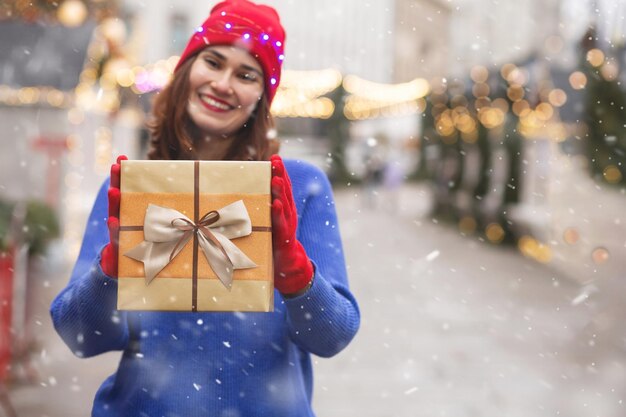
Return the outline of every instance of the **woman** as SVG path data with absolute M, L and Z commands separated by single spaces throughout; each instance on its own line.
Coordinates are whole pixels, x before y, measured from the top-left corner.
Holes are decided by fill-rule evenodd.
M 103 383 L 94 400 L 92 416 L 222 416 L 311 416 L 312 376 L 310 353 L 324 357 L 335 355 L 349 343 L 359 327 L 359 310 L 349 288 L 330 184 L 322 171 L 304 162 L 286 160 L 270 155 L 267 133 L 271 125 L 269 108 L 279 83 L 285 35 L 275 10 L 243 0 L 220 2 L 191 39 L 181 57 L 170 85 L 162 91 L 155 102 L 150 159 L 195 159 L 272 160 L 272 215 L 275 275 L 275 311 L 271 313 L 185 313 L 116 311 L 117 245 L 119 202 L 119 162 L 112 167 L 111 180 L 101 188 L 87 226 L 81 251 L 67 287 L 55 299 L 50 310 L 57 331 L 77 356 L 87 357 L 113 350 L 124 351 L 117 372 Z

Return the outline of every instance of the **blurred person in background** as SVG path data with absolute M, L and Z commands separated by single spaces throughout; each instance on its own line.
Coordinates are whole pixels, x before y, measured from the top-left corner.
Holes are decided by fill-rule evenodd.
M 405 176 L 403 168 L 400 162 L 402 156 L 397 152 L 391 152 L 388 163 L 385 165 L 382 177 L 382 182 L 384 187 L 385 193 L 384 199 L 386 207 L 385 208 L 392 213 L 397 213 L 400 208 L 400 192 Z
M 364 155 L 364 161 L 363 163 L 365 168 L 363 178 L 364 197 L 365 207 L 370 209 L 374 209 L 378 208 L 380 196 L 380 187 L 383 182 L 384 175 L 387 164 L 383 153 L 377 145 L 369 145 Z
M 314 416 L 311 406 L 313 382 L 311 354 L 330 358 L 352 341 L 361 321 L 356 300 L 350 292 L 332 192 L 327 177 L 321 170 L 303 161 L 283 160 L 273 153 L 267 134 L 272 125 L 269 109 L 280 81 L 285 35 L 277 14 L 273 8 L 242 0 L 218 3 L 187 44 L 169 85 L 157 96 L 153 109 L 151 148 L 147 157 L 158 160 L 271 160 L 272 230 L 274 262 L 275 304 L 273 313 L 214 313 L 130 312 L 116 310 L 120 183 L 120 160 L 112 166 L 110 179 L 100 190 L 87 225 L 81 250 L 68 284 L 52 303 L 51 313 L 56 330 L 77 356 L 88 357 L 115 350 L 123 351 L 119 369 L 102 384 L 93 402 L 92 416 L 204 416 L 219 417 L 251 416 Z

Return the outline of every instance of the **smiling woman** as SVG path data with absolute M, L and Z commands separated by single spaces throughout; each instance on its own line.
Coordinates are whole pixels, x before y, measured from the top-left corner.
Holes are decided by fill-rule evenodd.
M 204 50 L 194 60 L 189 74 L 190 92 L 187 110 L 192 121 L 205 137 L 205 141 L 200 141 L 199 146 L 206 152 L 206 146 L 202 147 L 202 142 L 206 143 L 214 139 L 220 142 L 228 143 L 232 141 L 234 133 L 250 118 L 263 94 L 263 72 L 256 60 L 243 49 L 230 46 L 211 46 Z
M 156 97 L 153 110 L 154 118 L 149 126 L 152 132 L 150 159 L 256 160 L 266 160 L 278 150 L 277 143 L 268 138 L 268 132 L 274 125 L 269 109 L 279 84 L 283 59 L 285 34 L 275 10 L 266 6 L 256 5 L 252 9 L 251 2 L 227 1 L 217 5 L 207 20 L 199 27 L 191 38 L 177 65 L 172 82 Z
M 275 9 L 243 0 L 230 0 L 216 4 L 207 20 L 195 31 L 182 55 L 169 85 L 158 95 L 154 103 L 149 158 L 157 160 L 216 160 L 271 161 L 271 243 L 273 250 L 273 313 L 117 311 L 120 189 L 121 156 L 111 170 L 111 178 L 101 188 L 88 222 L 81 251 L 68 284 L 52 303 L 51 314 L 58 333 L 77 356 L 86 357 L 120 349 L 124 352 L 117 372 L 103 383 L 94 400 L 92 416 L 183 416 L 187 417 L 268 416 L 313 417 L 311 404 L 313 384 L 311 355 L 330 357 L 341 351 L 355 335 L 361 321 L 357 303 L 350 291 L 332 191 L 325 173 L 304 161 L 284 160 L 274 153 L 267 134 L 273 122 L 269 110 L 280 81 L 285 34 Z

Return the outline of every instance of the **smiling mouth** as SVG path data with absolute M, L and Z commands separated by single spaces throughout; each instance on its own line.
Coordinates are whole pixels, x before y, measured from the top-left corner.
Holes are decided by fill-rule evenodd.
M 220 101 L 215 100 L 210 97 L 205 95 L 199 94 L 199 97 L 201 101 L 205 106 L 212 110 L 216 109 L 222 111 L 226 111 L 234 109 L 234 106 L 229 105 Z

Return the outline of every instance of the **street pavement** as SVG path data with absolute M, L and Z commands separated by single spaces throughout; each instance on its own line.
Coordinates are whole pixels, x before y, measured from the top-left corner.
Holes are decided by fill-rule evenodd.
M 626 415 L 626 350 L 623 328 L 597 326 L 597 315 L 615 310 L 596 308 L 603 299 L 600 293 L 590 298 L 587 287 L 556 270 L 521 256 L 515 248 L 493 246 L 473 237 L 462 236 L 451 226 L 438 224 L 427 215 L 431 199 L 427 187 L 406 186 L 393 195 L 385 191 L 366 199 L 359 188 L 343 188 L 336 197 L 352 289 L 360 304 L 363 322 L 356 338 L 340 355 L 330 359 L 315 358 L 314 408 L 319 417 L 392 417 L 439 416 L 464 417 L 618 417 Z M 53 331 L 47 311 L 51 299 L 67 281 L 67 266 L 56 266 L 49 279 L 42 279 L 34 319 L 40 343 L 33 360 L 40 377 L 38 384 L 14 384 L 10 396 L 20 417 L 88 417 L 93 396 L 101 381 L 114 371 L 120 354 L 112 353 L 89 359 L 75 359 Z M 614 296 L 605 298 L 613 303 L 620 298 Z
M 575 417 L 617 417 L 626 415 L 623 402 L 626 392 L 625 346 L 619 334 L 605 334 L 593 325 L 599 300 L 585 297 L 585 287 L 549 268 L 521 256 L 515 249 L 490 245 L 470 237 L 461 237 L 454 228 L 437 224 L 424 215 L 430 196 L 425 188 L 404 189 L 398 204 L 381 211 L 361 209 L 358 195 L 341 197 L 342 228 L 350 270 L 351 286 L 362 308 L 362 327 L 355 341 L 341 355 L 329 360 L 318 360 L 315 404 L 319 416 L 331 417 L 348 416 L 375 417 L 389 416 L 518 417 L 560 416 Z

